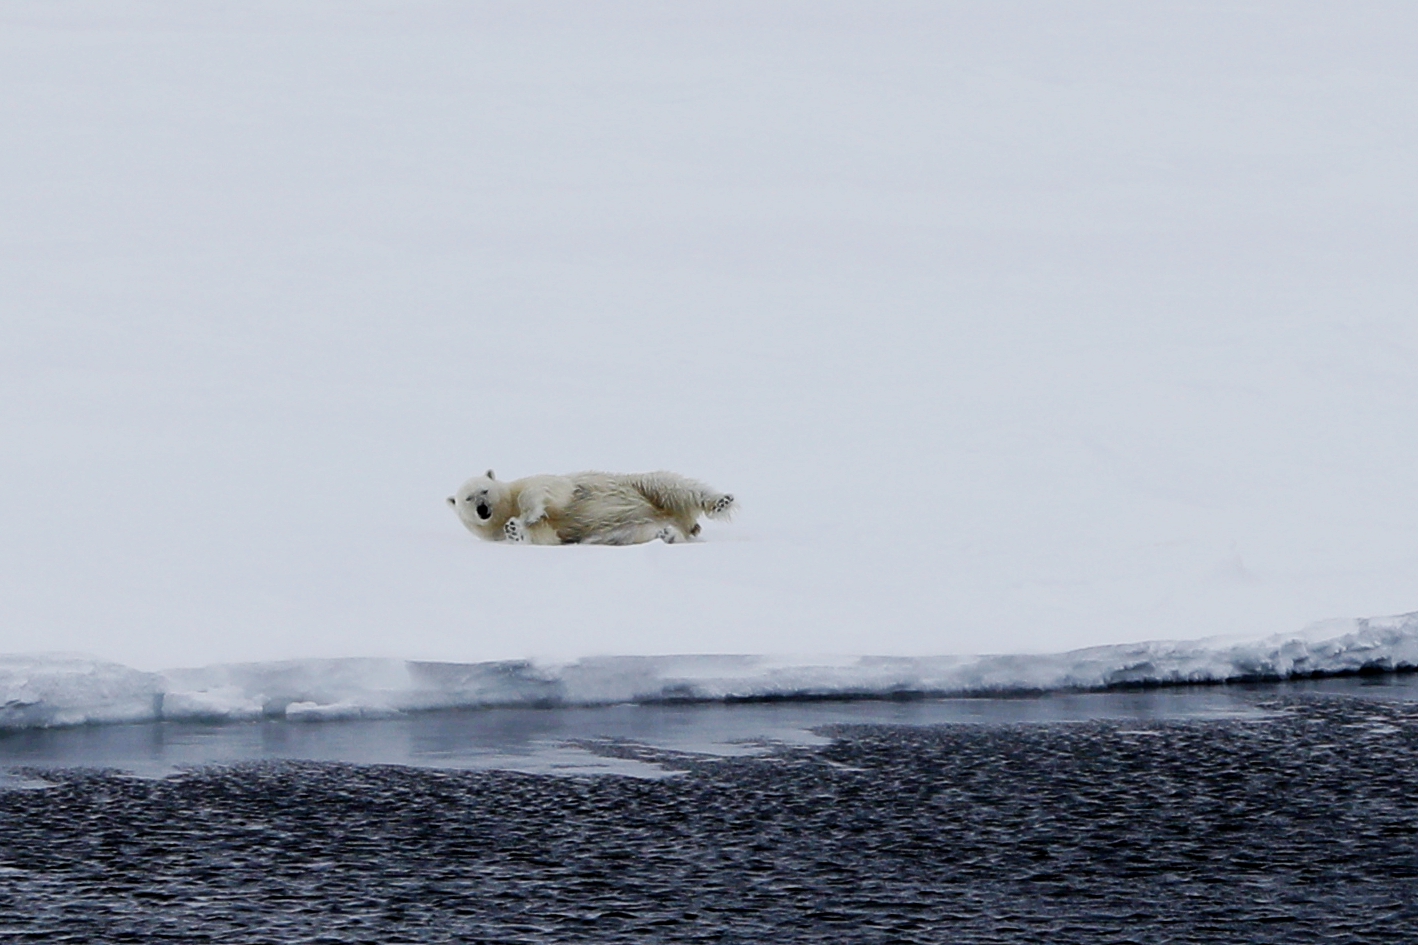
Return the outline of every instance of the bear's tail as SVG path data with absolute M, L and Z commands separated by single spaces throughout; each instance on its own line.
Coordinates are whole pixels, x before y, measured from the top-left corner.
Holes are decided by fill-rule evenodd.
M 636 489 L 652 504 L 659 508 L 677 515 L 687 515 L 692 519 L 702 513 L 711 519 L 728 520 L 738 507 L 734 496 L 713 489 L 705 484 L 671 472 L 660 471 L 632 476 Z

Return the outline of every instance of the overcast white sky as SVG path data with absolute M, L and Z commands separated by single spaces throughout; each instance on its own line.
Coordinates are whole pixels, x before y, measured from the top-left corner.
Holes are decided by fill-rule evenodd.
M 366 655 L 459 660 L 600 653 L 789 652 L 920 654 L 1052 650 L 1093 643 L 1295 630 L 1314 620 L 1418 609 L 1418 547 L 1418 265 L 1418 8 L 1410 3 L 912 3 L 42 2 L 10 0 L 0 23 L 0 652 L 75 649 L 149 668 L 216 661 Z M 737 494 L 744 513 L 694 546 L 548 549 L 481 544 L 461 530 L 442 498 L 489 465 L 505 478 L 547 471 L 675 469 Z

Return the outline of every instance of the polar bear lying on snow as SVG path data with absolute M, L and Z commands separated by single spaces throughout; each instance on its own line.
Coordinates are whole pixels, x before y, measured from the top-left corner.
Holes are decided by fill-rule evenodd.
M 468 480 L 447 500 L 468 530 L 484 539 L 548 545 L 581 543 L 620 545 L 640 543 L 658 539 L 670 544 L 700 534 L 699 515 L 727 520 L 736 508 L 734 497 L 674 473 L 615 474 L 588 472 L 565 475 L 539 475 L 507 482 L 497 481 L 491 469 L 485 475 Z

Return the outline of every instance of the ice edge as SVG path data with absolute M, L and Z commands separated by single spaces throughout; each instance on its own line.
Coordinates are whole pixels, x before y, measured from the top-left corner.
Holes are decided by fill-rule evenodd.
M 301 721 L 380 717 L 431 709 L 799 699 L 894 698 L 1278 680 L 1418 669 L 1418 614 L 1324 622 L 1297 633 L 1252 640 L 1157 641 L 1092 647 L 1057 654 L 918 657 L 620 656 L 588 658 L 562 664 L 515 661 L 460 663 L 351 658 L 232 664 L 146 673 L 118 664 L 72 655 L 0 655 L 0 730 L 164 720 L 238 721 L 265 717 Z

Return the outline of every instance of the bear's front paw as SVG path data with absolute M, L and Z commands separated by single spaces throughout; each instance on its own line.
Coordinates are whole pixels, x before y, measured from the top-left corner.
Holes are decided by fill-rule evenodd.
M 515 543 L 525 543 L 527 539 L 527 532 L 525 527 L 520 520 L 513 518 L 507 521 L 504 527 L 504 536 L 507 541 Z
M 680 540 L 683 536 L 679 529 L 671 525 L 668 525 L 661 528 L 656 534 L 656 538 L 667 544 L 672 544 Z

